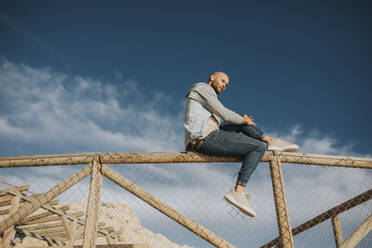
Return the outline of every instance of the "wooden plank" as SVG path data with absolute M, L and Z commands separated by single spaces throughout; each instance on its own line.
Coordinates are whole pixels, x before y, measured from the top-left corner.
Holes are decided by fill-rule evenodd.
M 9 196 L 10 199 L 8 200 L 4 200 L 0 202 L 0 207 L 2 207 L 6 206 L 11 205 L 11 199 L 15 196 Z M 48 204 L 52 205 L 56 205 L 58 204 L 58 200 L 54 200 L 56 201 L 52 201 Z M 23 202 L 21 202 L 21 206 L 25 205 L 25 203 Z
M 51 206 L 54 206 L 59 204 L 59 200 L 52 200 L 49 202 L 47 203 Z M 27 195 L 32 197 L 36 199 L 37 199 L 41 197 L 43 197 L 44 194 L 33 194 L 31 195 Z
M 190 152 L 142 152 L 138 153 L 99 153 L 101 163 L 105 163 L 112 164 L 116 163 L 123 164 L 148 163 L 194 163 L 217 162 L 241 162 L 243 158 L 231 157 L 210 156 L 202 154 Z M 372 158 L 349 157 L 345 156 L 337 156 L 314 154 L 299 153 L 281 152 L 277 153 L 283 163 L 306 164 L 325 166 L 336 166 L 358 168 L 372 168 Z M 9 157 L 0 157 L 0 167 L 46 166 L 51 165 L 87 164 L 93 161 L 93 155 L 91 154 L 84 153 L 80 154 L 39 155 L 31 156 Z M 261 160 L 263 162 L 270 162 L 273 158 L 273 153 L 268 150 Z
M 32 221 L 36 221 L 43 218 L 50 216 L 55 214 L 55 212 L 49 210 L 49 211 L 44 212 L 39 214 L 29 216 L 22 221 L 18 222 L 21 224 L 25 224 Z M 63 211 L 63 212 L 68 210 L 71 208 L 68 206 L 63 206 L 55 210 Z M 48 207 L 52 208 L 51 206 L 47 205 L 42 206 L 44 207 Z M 24 199 L 33 199 L 29 197 L 28 197 Z
M 9 213 L 9 209 L 4 209 L 6 210 L 0 210 L 0 216 L 3 215 L 7 215 Z
M 10 226 L 7 230 L 4 231 L 4 233 L 2 241 L 2 247 L 10 247 L 10 243 L 15 235 L 15 233 L 14 226 Z M 11 215 L 17 212 L 19 208 L 20 202 L 20 198 L 19 196 L 15 196 L 11 201 L 11 207 L 9 211 L 9 215 Z
M 0 161 L 13 160 L 35 159 L 50 159 L 65 158 L 76 157 L 89 156 L 93 159 L 96 153 L 91 153 L 81 153 L 63 154 L 54 154 L 38 155 L 34 155 L 16 156 L 0 156 Z
M 0 168 L 15 167 L 26 167 L 41 166 L 64 165 L 71 165 L 75 164 L 77 165 L 90 163 L 93 159 L 93 155 L 89 153 L 83 154 L 71 154 L 49 155 L 40 155 L 28 156 L 4 157 L 0 157 Z
M 82 234 L 83 232 L 83 226 L 81 226 L 77 223 L 75 222 L 71 222 L 70 227 L 71 235 L 69 236 L 71 236 L 70 240 L 68 244 L 69 247 L 72 248 L 74 243 L 75 243 L 76 237 Z
M 53 216 L 50 216 L 37 219 L 35 219 L 30 221 L 24 222 L 20 222 L 20 224 L 28 225 L 33 224 L 37 224 L 46 223 L 50 222 L 59 221 L 61 217 L 57 215 Z M 84 215 L 83 212 L 77 212 L 75 215 L 76 216 L 80 216 Z M 50 215 L 54 215 L 54 213 L 46 212 Z M 69 215 L 74 215 L 73 213 Z
M 364 220 L 362 224 L 349 236 L 341 246 L 340 248 L 347 248 L 354 247 L 369 233 L 372 229 L 372 214 L 365 220 Z
M 38 200 L 30 203 L 22 207 L 15 213 L 5 219 L 0 221 L 0 233 L 7 229 L 34 212 L 38 209 L 43 205 L 47 203 L 83 179 L 92 172 L 90 166 L 86 166 L 48 191 L 43 197 L 38 198 Z
M 0 210 L 0 215 L 4 215 L 9 213 L 9 209 L 3 209 L 5 210 Z M 24 206 L 27 204 L 24 202 L 23 201 L 20 205 L 20 207 Z M 20 221 L 19 223 L 21 223 Z
M 14 196 L 15 195 L 11 195 L 10 196 L 9 191 L 7 191 L 7 195 L 4 195 L 0 197 L 0 207 L 2 207 L 6 206 L 11 205 L 11 201 Z M 58 200 L 54 200 L 49 203 L 51 205 L 56 205 L 58 204 Z M 38 194 L 35 194 L 31 196 L 36 197 L 41 196 Z M 15 190 L 18 192 L 20 191 Z
M 215 246 L 223 248 L 226 247 L 235 247 L 220 237 L 197 223 L 191 219 L 183 215 L 175 210 L 165 203 L 156 198 L 129 180 L 108 167 L 102 164 L 102 172 L 104 176 L 105 176 L 120 186 L 124 188 L 147 203 L 151 206 L 180 224 Z
M 65 232 L 66 238 L 67 239 L 66 242 L 67 242 L 66 246 L 70 248 L 71 246 L 72 248 L 73 242 L 73 234 L 71 229 L 68 223 L 67 224 L 67 220 L 64 216 L 60 216 L 60 220 L 63 226 Z
M 56 233 L 60 233 L 60 232 L 64 233 L 65 236 L 66 234 L 64 230 L 63 226 L 59 226 L 61 227 L 57 227 L 45 229 L 40 229 L 32 230 L 32 232 L 35 233 L 42 235 L 46 235 L 52 237 L 51 235 Z M 31 231 L 31 230 L 23 229 L 21 230 Z
M 8 190 L 13 190 L 19 192 L 28 191 L 30 187 L 29 185 L 25 185 L 21 186 L 18 186 L 9 188 L 5 190 L 0 191 L 0 196 L 4 196 L 8 194 Z
M 211 156 L 199 153 L 189 152 L 147 152 L 129 153 L 123 152 L 121 153 L 101 153 L 100 158 L 102 163 L 111 164 L 130 164 L 163 163 L 196 163 L 219 162 L 242 162 L 244 158 L 240 157 L 233 157 Z M 271 155 L 269 159 L 264 156 L 262 161 L 267 162 L 271 161 Z
M 113 232 L 114 231 L 114 227 L 110 226 L 111 227 L 103 227 L 103 229 L 108 231 L 109 232 Z
M 45 234 L 51 235 L 52 236 L 55 234 L 61 233 L 64 234 L 60 236 L 67 237 L 65 232 L 64 232 L 62 228 L 61 228 L 50 231 L 46 230 L 34 231 L 40 233 L 41 232 Z M 115 235 L 122 235 L 123 233 L 122 229 L 117 231 L 109 232 L 109 235 L 111 235 L 111 237 Z M 82 231 L 79 235 L 75 235 L 75 239 L 80 239 L 80 240 L 84 238 L 84 233 L 83 233 L 85 229 L 82 227 L 81 231 Z M 106 234 L 99 232 L 97 232 L 97 236 L 95 237 L 105 237 Z
M 11 200 L 14 196 L 6 194 L 6 195 L 1 196 L 0 199 L 0 207 L 8 205 L 10 205 L 11 201 Z
M 352 208 L 372 199 L 372 189 L 369 190 L 345 202 L 340 204 L 333 208 L 328 210 L 323 213 L 300 225 L 292 229 L 293 236 L 294 235 L 296 235 L 305 231 L 327 220 L 333 216 L 337 215 Z M 260 247 L 261 248 L 268 248 L 273 246 L 277 244 L 279 240 L 279 236 L 277 238 L 267 243 Z
M 102 182 L 103 178 L 101 172 L 101 164 L 99 160 L 99 155 L 97 154 L 92 164 L 92 169 L 89 194 L 87 207 L 86 214 L 87 212 L 86 219 L 85 230 L 84 234 L 83 247 L 86 248 L 94 248 L 96 240 L 97 226 L 98 213 L 100 208 L 100 197 L 102 186 Z
M 113 239 L 110 239 L 112 238 L 108 235 L 105 235 L 105 239 L 107 244 L 110 245 L 115 243 Z
M 123 234 L 123 230 L 120 230 L 112 232 L 117 235 L 122 235 Z
M 64 216 L 71 221 L 83 226 L 85 225 L 85 221 L 82 220 L 78 218 L 72 214 L 67 214 L 59 209 L 57 209 L 53 207 L 48 204 L 45 204 L 41 207 L 53 214 L 59 215 L 60 216 Z M 98 232 L 107 235 L 111 236 L 111 237 L 119 242 L 121 242 L 121 240 L 120 236 L 119 236 L 114 233 L 110 233 L 98 227 Z M 31 202 L 34 201 L 34 198 L 24 195 L 19 196 L 23 199 Z M 98 226 L 104 226 L 105 224 L 104 222 L 100 222 L 99 221 Z M 71 208 L 67 205 L 60 208 L 70 209 Z M 79 215 L 83 212 L 77 212 L 78 216 Z M 10 193 L 15 194 L 14 192 L 10 192 Z
M 147 248 L 151 247 L 147 244 L 114 244 L 110 245 L 96 245 L 96 248 Z M 30 246 L 27 248 L 45 248 L 47 247 L 41 246 Z M 53 246 L 53 248 L 67 248 L 64 246 Z M 81 245 L 77 245 L 73 247 L 76 248 L 82 248 L 82 246 Z
M 19 228 L 23 230 L 34 231 L 44 229 L 54 228 L 59 227 L 63 227 L 62 223 L 60 222 L 56 222 L 52 223 L 41 224 L 25 225 L 20 225 L 16 227 Z
M 47 236 L 41 235 L 40 234 L 25 230 L 21 230 L 26 236 L 39 239 L 40 240 L 47 241 L 49 246 L 51 246 L 55 244 L 59 245 L 63 247 L 65 246 L 65 243 L 62 241 L 56 238 L 51 238 Z
M 82 216 L 84 213 L 80 211 L 76 212 L 66 215 L 64 211 L 69 210 L 70 206 L 66 205 L 61 207 L 57 209 L 53 207 L 48 204 L 45 204 L 41 207 L 49 212 L 47 212 L 27 217 L 25 220 L 28 221 L 36 220 L 40 218 L 47 217 L 55 214 L 59 216 L 65 216 L 66 219 L 68 219 L 74 223 L 81 226 L 80 231 L 78 227 L 78 231 L 83 232 L 84 230 L 83 226 L 85 222 L 78 219 L 77 217 Z M 108 235 L 112 237 L 114 239 L 120 242 L 121 241 L 120 237 L 121 233 L 117 234 L 117 232 L 110 233 L 103 229 L 99 228 L 98 227 L 98 232 L 104 235 Z M 27 201 L 32 202 L 35 200 L 33 197 L 25 195 L 19 195 L 22 199 Z M 99 222 L 98 224 L 99 226 L 103 226 L 106 224 L 103 222 Z M 15 195 L 18 193 L 14 192 L 10 192 L 11 194 Z M 50 230 L 54 231 L 56 230 L 49 229 L 50 232 Z M 33 232 L 36 233 L 40 231 L 38 231 Z
M 29 225 L 34 224 L 38 224 L 52 222 L 59 221 L 60 219 L 60 217 L 58 216 L 48 216 L 50 217 L 46 217 L 38 219 L 32 220 L 27 222 L 23 222 L 20 224 Z M 53 215 L 53 213 L 49 213 L 52 215 Z
M 341 247 L 344 241 L 343 236 L 341 225 L 338 214 L 336 215 L 331 218 L 332 222 L 332 224 L 335 240 L 336 246 L 337 248 Z
M 0 207 L 8 206 L 11 205 L 11 200 L 5 200 L 0 202 Z
M 66 241 L 67 240 L 66 235 L 66 234 L 63 228 L 62 228 L 58 230 L 57 230 L 54 232 L 49 232 L 47 231 L 43 232 L 39 232 L 41 235 L 41 233 L 45 235 L 48 235 L 48 237 L 55 238 L 57 238 L 62 241 Z M 67 247 L 67 244 L 66 245 Z
M 160 163 L 195 163 L 218 162 L 241 162 L 244 158 L 211 156 L 190 152 L 141 152 L 139 153 L 100 153 L 101 163 L 113 164 L 117 164 Z M 349 157 L 343 156 L 337 156 L 313 154 L 282 152 L 276 152 L 276 156 L 280 157 L 281 163 L 308 164 L 312 165 L 345 167 L 358 168 L 367 168 L 372 169 L 372 158 Z M 271 151 L 267 151 L 260 162 L 271 162 L 274 158 L 274 153 Z
M 294 248 L 293 235 L 291 229 L 289 215 L 286 200 L 284 188 L 284 183 L 280 161 L 280 157 L 278 157 L 270 162 L 270 168 L 274 198 L 276 213 L 278 225 L 279 233 L 281 238 L 280 240 L 282 244 L 283 248 Z
M 84 212 L 80 211 L 78 212 L 71 213 L 68 215 L 76 216 L 74 217 L 79 217 L 84 216 Z
M 97 233 L 97 237 L 105 237 L 105 234 L 101 233 Z M 84 235 L 82 234 L 76 237 L 78 238 L 75 239 L 83 239 L 84 237 Z M 121 232 L 116 232 L 113 234 L 118 235 L 121 235 L 122 234 L 122 230 Z M 112 234 L 114 233 L 110 233 Z
M 83 240 L 84 238 L 84 233 L 79 234 L 81 235 L 75 237 L 75 240 Z M 66 241 L 68 240 L 66 234 L 64 233 L 59 236 L 60 238 L 61 236 L 61 240 Z M 101 237 L 105 237 L 105 235 L 101 233 L 97 233 L 96 236 L 96 238 Z
M 147 248 L 151 247 L 147 244 L 115 244 L 111 245 L 97 245 L 96 248 Z M 74 248 L 81 248 L 81 246 L 74 246 Z

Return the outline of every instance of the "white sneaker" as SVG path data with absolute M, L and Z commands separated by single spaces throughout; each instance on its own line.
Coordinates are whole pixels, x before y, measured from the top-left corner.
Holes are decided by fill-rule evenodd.
M 285 141 L 277 138 L 274 138 L 274 141 L 270 141 L 268 142 L 268 146 L 267 150 L 276 151 L 280 151 L 295 152 L 299 149 L 298 145 L 291 143 Z
M 247 198 L 248 198 L 245 192 L 235 192 L 235 190 L 230 190 L 224 197 L 226 201 L 227 201 L 236 207 L 243 213 L 249 216 L 254 217 L 255 217 L 256 213 L 254 209 L 249 206 Z

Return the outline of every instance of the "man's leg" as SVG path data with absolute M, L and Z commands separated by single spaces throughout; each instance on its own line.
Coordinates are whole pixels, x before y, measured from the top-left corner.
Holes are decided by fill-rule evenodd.
M 259 129 L 256 126 L 243 124 L 224 124 L 226 125 L 221 125 L 220 127 L 222 130 L 236 132 L 241 132 L 248 136 L 262 141 L 263 137 L 264 137 L 264 133 Z
M 295 152 L 299 149 L 298 145 L 288 142 L 282 140 L 277 138 L 273 138 L 267 135 L 266 135 L 259 129 L 256 126 L 243 124 L 224 124 L 220 126 L 220 129 L 227 131 L 236 132 L 240 132 L 248 136 L 264 142 L 268 144 L 268 150 L 282 151 Z
M 246 185 L 264 154 L 266 150 L 266 143 L 251 137 L 249 137 L 242 133 L 223 130 L 216 130 L 211 133 L 205 138 L 203 144 L 196 150 L 198 152 L 210 155 L 223 156 L 244 156 L 244 160 L 238 175 L 237 181 L 234 194 L 239 193 L 238 198 L 243 194 L 245 199 L 244 189 Z M 254 210 L 249 207 L 248 202 L 245 202 L 249 209 L 248 214 L 246 209 L 241 209 L 239 205 L 235 205 L 243 212 L 249 215 L 254 216 L 255 214 Z
M 276 141 L 275 140 L 275 139 L 267 135 L 266 135 L 259 129 L 256 126 L 243 124 L 225 124 L 220 126 L 220 129 L 227 131 L 238 132 L 240 132 L 248 136 L 264 142 L 269 144 L 269 149 L 270 147 L 270 142 Z M 297 145 L 289 144 L 288 143 L 280 146 L 283 147 L 279 150 L 283 151 L 290 148 L 292 149 L 297 147 L 297 149 L 298 149 Z M 275 149 L 278 150 L 278 149 L 279 148 Z
M 197 149 L 197 153 L 198 152 L 210 155 L 221 156 L 234 156 L 232 157 L 244 156 L 244 160 L 238 177 L 237 184 L 245 186 L 256 167 L 265 153 L 266 149 L 266 143 L 251 137 L 249 137 L 241 133 L 232 132 L 223 130 L 216 130 L 209 134 L 204 140 L 203 144 Z

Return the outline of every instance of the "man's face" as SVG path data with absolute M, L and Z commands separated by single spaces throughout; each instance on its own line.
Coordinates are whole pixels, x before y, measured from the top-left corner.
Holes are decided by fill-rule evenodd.
M 211 86 L 215 89 L 216 93 L 219 94 L 226 89 L 227 86 L 229 82 L 229 80 L 228 76 L 224 73 L 217 73 L 211 76 L 212 84 Z

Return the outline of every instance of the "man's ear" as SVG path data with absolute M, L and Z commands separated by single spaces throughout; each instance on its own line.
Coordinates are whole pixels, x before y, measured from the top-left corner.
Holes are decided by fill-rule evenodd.
M 210 80 L 208 81 L 214 81 L 215 79 L 215 75 L 213 74 L 210 75 Z

